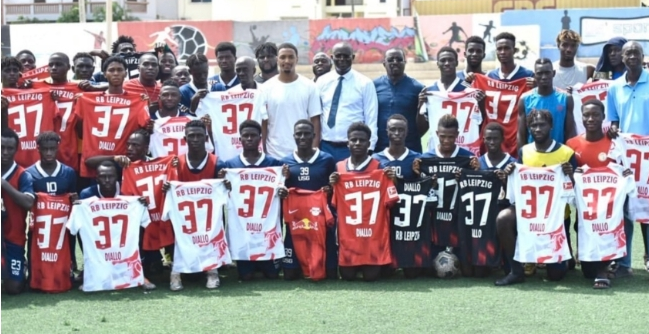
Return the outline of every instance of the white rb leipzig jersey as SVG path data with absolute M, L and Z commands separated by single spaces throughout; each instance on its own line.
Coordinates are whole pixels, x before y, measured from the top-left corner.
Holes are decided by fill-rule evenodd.
M 248 90 L 236 92 L 229 91 L 223 92 L 212 92 L 207 94 L 201 101 L 197 109 L 196 114 L 199 118 L 205 115 L 209 115 L 211 119 L 212 129 L 215 145 L 215 153 L 221 160 L 226 161 L 238 155 L 242 152 L 242 147 L 239 134 L 239 125 L 244 121 L 249 119 L 254 120 L 261 124 L 263 120 L 268 118 L 265 96 L 262 90 L 258 90 L 248 89 Z
M 571 259 L 570 251 L 567 243 L 564 225 L 564 214 L 565 206 L 574 199 L 574 191 L 572 182 L 569 177 L 564 174 L 560 164 L 548 167 L 532 167 L 516 164 L 516 169 L 508 178 L 508 189 L 507 196 L 511 204 L 515 204 L 518 234 L 514 258 L 517 262 L 528 263 L 558 263 Z
M 257 261 L 278 259 L 285 257 L 280 217 L 281 203 L 276 190 L 284 184 L 285 179 L 281 172 L 282 167 L 269 167 L 265 168 L 227 169 L 226 178 L 231 184 L 231 189 L 228 204 L 228 227 L 227 236 L 231 254 L 233 260 L 240 260 Z
M 649 224 L 649 136 L 643 136 L 628 134 L 620 134 L 626 145 L 626 157 L 630 168 L 633 172 L 637 190 L 637 197 L 633 198 L 629 198 L 628 206 L 628 210 L 633 220 L 644 224 Z
M 150 143 L 149 148 L 152 158 L 163 157 L 172 155 L 179 156 L 187 153 L 187 145 L 184 138 L 185 132 L 185 125 L 190 121 L 199 118 L 191 116 L 180 116 L 176 117 L 167 117 L 156 119 L 154 122 L 153 132 L 150 138 Z M 208 137 L 205 144 L 207 152 L 213 152 L 214 148 Z
M 605 80 L 597 80 L 599 81 L 584 84 L 580 83 L 574 85 L 572 94 L 574 98 L 574 103 L 573 114 L 576 126 L 577 135 L 582 135 L 585 131 L 582 118 L 582 104 L 591 99 L 596 99 L 602 102 L 606 106 L 607 91 L 611 81 Z M 606 132 L 610 127 L 611 122 L 609 120 L 605 120 L 602 125 L 603 128 Z
M 141 263 L 139 249 L 139 241 L 140 227 L 146 228 L 150 222 L 150 218 L 147 208 L 139 202 L 137 196 L 118 196 L 114 198 L 101 198 L 93 197 L 83 200 L 78 204 L 74 205 L 68 222 L 67 227 L 73 235 L 80 234 L 83 243 L 84 269 L 83 291 L 88 292 L 92 291 L 115 290 L 139 286 L 144 283 L 144 276 Z
M 175 246 L 173 264 L 173 271 L 183 273 L 205 272 L 232 263 L 226 240 L 223 224 L 223 208 L 227 201 L 227 192 L 222 179 L 208 179 L 194 182 L 169 181 L 171 186 L 165 200 L 163 214 L 163 219 L 170 219 L 175 233 Z
M 431 129 L 436 129 L 440 118 L 446 114 L 451 114 L 457 118 L 459 125 L 459 135 L 456 140 L 457 145 L 470 151 L 479 156 L 481 143 L 480 136 L 480 126 L 483 120 L 475 97 L 478 91 L 471 89 L 461 92 L 452 93 L 446 92 L 429 92 L 428 101 L 426 105 L 426 109 L 422 108 L 421 113 L 427 115 Z M 428 147 L 429 151 L 434 150 L 440 142 L 434 130 L 429 138 Z
M 623 173 L 626 168 L 620 165 L 611 163 L 607 167 L 591 168 L 587 166 L 583 167 L 583 173 L 575 173 L 575 199 L 578 212 L 578 254 L 579 260 L 592 262 L 597 261 L 609 261 L 620 258 L 626 255 L 626 236 L 624 230 L 624 205 L 627 195 L 635 197 L 636 188 L 633 176 L 624 177 Z

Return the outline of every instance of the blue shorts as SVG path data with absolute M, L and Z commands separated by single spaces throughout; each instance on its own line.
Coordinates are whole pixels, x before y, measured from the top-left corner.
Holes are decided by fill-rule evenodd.
M 236 261 L 236 265 L 239 277 L 242 277 L 254 274 L 257 271 L 261 271 L 264 275 L 269 276 L 275 276 L 279 274 L 280 264 L 280 260 L 267 260 L 263 261 Z
M 336 269 L 338 266 L 338 246 L 336 240 L 336 234 L 335 227 L 327 227 L 326 242 L 326 269 Z M 299 269 L 301 268 L 293 246 L 293 242 L 290 230 L 287 228 L 284 234 L 285 236 L 284 240 L 285 256 L 282 260 L 282 269 Z
M 3 280 L 9 280 L 13 281 L 22 282 L 25 280 L 25 246 L 19 246 L 7 241 L 3 241 L 3 255 L 5 267 L 2 268 L 2 276 Z

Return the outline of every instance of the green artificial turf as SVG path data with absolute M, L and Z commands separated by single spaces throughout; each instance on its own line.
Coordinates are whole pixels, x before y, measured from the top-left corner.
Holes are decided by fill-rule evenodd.
M 315 333 L 468 333 L 475 334 L 498 333 L 649 333 L 649 275 L 642 268 L 642 239 L 638 228 L 634 240 L 634 277 L 614 281 L 611 290 L 592 290 L 592 281 L 582 278 L 580 270 L 572 271 L 566 279 L 558 283 L 544 281 L 542 270 L 523 284 L 510 287 L 494 287 L 493 282 L 501 272 L 485 279 L 462 278 L 451 280 L 428 278 L 406 280 L 401 275 L 373 283 L 333 281 L 312 282 L 304 280 L 294 282 L 259 280 L 243 283 L 237 281 L 235 268 L 222 273 L 222 287 L 214 292 L 204 289 L 204 278 L 194 281 L 184 280 L 185 290 L 180 292 L 168 291 L 168 277 L 153 278 L 158 290 L 146 294 L 138 288 L 117 292 L 82 293 L 76 290 L 66 293 L 53 295 L 31 292 L 18 296 L 2 296 L 2 333 Z

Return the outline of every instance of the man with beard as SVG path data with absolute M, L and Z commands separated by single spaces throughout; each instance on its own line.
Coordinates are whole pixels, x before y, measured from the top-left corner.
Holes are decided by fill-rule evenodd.
M 295 140 L 289 134 L 293 132 L 292 128 L 300 119 L 309 119 L 313 126 L 314 135 L 313 142 L 314 147 L 320 147 L 321 129 L 321 116 L 322 110 L 316 84 L 305 77 L 296 73 L 296 67 L 298 60 L 298 49 L 290 43 L 283 43 L 278 47 L 279 74 L 266 82 L 263 86 L 267 102 L 268 119 L 262 122 L 263 131 L 266 150 L 270 156 L 280 158 L 288 156 L 297 148 Z
M 553 67 L 557 70 L 554 79 L 554 86 L 561 89 L 566 89 L 573 86 L 578 83 L 584 84 L 594 76 L 595 69 L 592 65 L 581 62 L 575 60 L 578 49 L 581 42 L 581 38 L 577 32 L 570 30 L 562 30 L 557 37 L 556 40 L 560 56 L 559 60 L 554 62 Z
M 622 49 L 627 41 L 624 37 L 613 37 L 604 45 L 603 50 L 595 69 L 595 79 L 601 79 L 614 80 L 622 76 L 625 72 L 625 65 L 622 61 Z
M 395 47 L 386 51 L 383 64 L 387 74 L 374 80 L 374 84 L 377 94 L 378 106 L 377 129 L 378 127 L 377 143 L 374 151 L 379 152 L 388 147 L 389 141 L 387 127 L 388 119 L 395 114 L 400 114 L 404 116 L 409 127 L 405 144 L 408 148 L 418 152 L 422 151 L 420 134 L 426 133 L 417 131 L 418 97 L 419 93 L 424 89 L 424 85 L 405 74 L 406 58 L 404 51 Z
M 472 82 L 473 80 L 474 74 L 484 74 L 482 67 L 482 62 L 486 55 L 485 51 L 486 47 L 485 41 L 481 38 L 477 36 L 471 36 L 466 40 L 464 53 L 466 60 L 466 66 L 464 70 L 457 72 L 457 77 L 468 82 Z
M 317 82 L 318 78 L 325 74 L 330 72 L 332 65 L 332 61 L 326 53 L 322 52 L 319 52 L 315 54 L 312 61 L 313 63 L 313 72 L 315 76 L 313 80 L 315 82 Z
M 625 74 L 614 81 L 609 87 L 607 94 L 607 100 L 608 118 L 611 122 L 611 126 L 608 136 L 615 137 L 618 132 L 627 133 L 643 136 L 649 135 L 649 97 L 649 72 L 642 68 L 643 64 L 644 52 L 642 46 L 637 42 L 632 41 L 624 44 L 621 50 L 622 62 L 626 69 Z M 623 277 L 632 275 L 631 264 L 631 257 L 634 222 L 630 219 L 628 207 L 625 211 L 625 231 L 627 238 L 627 255 L 619 262 L 619 266 L 616 271 L 616 277 Z M 642 224 L 643 229 L 647 228 L 648 224 Z M 610 46 L 612 50 L 616 46 Z
M 332 155 L 337 162 L 343 160 L 350 155 L 347 138 L 349 126 L 353 123 L 361 121 L 370 128 L 370 141 L 369 150 L 373 151 L 377 141 L 377 115 L 378 111 L 376 90 L 372 81 L 360 73 L 352 69 L 352 64 L 355 57 L 351 44 L 344 42 L 339 42 L 333 48 L 331 56 L 335 66 L 335 71 L 323 75 L 316 84 L 318 88 L 323 111 L 321 119 L 324 124 L 322 128 L 322 140 L 320 144 L 322 150 Z
M 127 81 L 122 85 L 125 91 L 146 95 L 149 100 L 149 111 L 154 112 L 158 110 L 158 102 L 161 85 L 157 80 L 159 69 L 159 65 L 157 57 L 153 54 L 147 53 L 140 56 L 138 68 L 140 75 L 136 78 Z
M 215 85 L 220 84 L 225 86 L 226 91 L 227 90 L 240 83 L 239 79 L 236 75 L 234 65 L 236 58 L 236 49 L 235 45 L 229 42 L 222 42 L 217 45 L 215 52 L 216 60 L 221 73 L 209 78 L 208 83 L 210 85 Z M 211 89 L 211 91 L 217 91 L 219 90 Z
M 259 83 L 263 83 L 275 76 L 279 73 L 277 65 L 278 47 L 273 43 L 268 42 L 260 45 L 255 49 L 255 57 L 259 65 L 260 73 L 255 75 L 254 80 Z

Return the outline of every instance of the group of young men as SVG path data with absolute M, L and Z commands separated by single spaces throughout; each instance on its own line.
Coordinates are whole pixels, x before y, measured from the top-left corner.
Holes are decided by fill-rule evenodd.
M 466 68 L 458 73 L 459 55 L 452 47 L 442 47 L 436 55 L 441 78 L 428 88 L 405 74 L 406 52 L 396 48 L 387 51 L 383 63 L 387 73 L 373 81 L 353 69 L 354 51 L 348 42 L 335 44 L 330 55 L 318 52 L 313 58 L 313 80 L 296 73 L 298 49 L 290 43 L 259 45 L 253 57 L 237 57 L 233 43 L 219 43 L 214 51 L 220 73 L 209 78 L 209 63 L 205 54 L 190 55 L 182 66 L 168 47 L 156 44 L 154 51 L 138 52 L 132 38 L 120 35 L 109 54 L 99 49 L 69 57 L 59 52 L 51 54 L 46 67 L 36 68 L 34 55 L 26 50 L 2 59 L 2 252 L 3 290 L 14 295 L 23 291 L 26 281 L 32 289 L 58 293 L 69 290 L 76 279 L 84 292 L 142 286 L 149 290 L 156 287 L 149 279 L 163 262 L 171 263 L 170 289 L 182 290 L 182 274 L 206 272 L 208 289 L 220 286 L 218 269 L 235 261 L 240 280 L 250 280 L 260 271 L 266 277 L 326 279 L 355 279 L 359 273 L 369 282 L 401 269 L 408 279 L 429 274 L 438 253 L 456 253 L 464 276 L 487 277 L 494 269 L 503 268 L 507 276 L 496 281 L 496 286 L 519 283 L 542 267 L 550 280 L 559 280 L 580 261 L 584 276 L 594 280 L 594 288 L 609 288 L 613 277 L 631 276 L 631 236 L 637 220 L 648 249 L 649 203 L 649 72 L 643 69 L 644 51 L 639 43 L 615 39 L 606 44 L 598 69 L 574 60 L 581 40 L 576 32 L 564 29 L 557 37 L 560 60 L 539 59 L 532 70 L 515 64 L 516 37 L 506 32 L 494 37 L 499 68 L 484 72 L 485 42 L 475 35 L 465 41 Z M 84 255 L 83 272 L 74 278 L 76 236 Z M 577 250 L 570 243 L 571 209 L 576 211 Z M 95 57 L 101 59 L 101 71 L 95 73 Z M 428 146 L 421 142 L 428 132 Z

